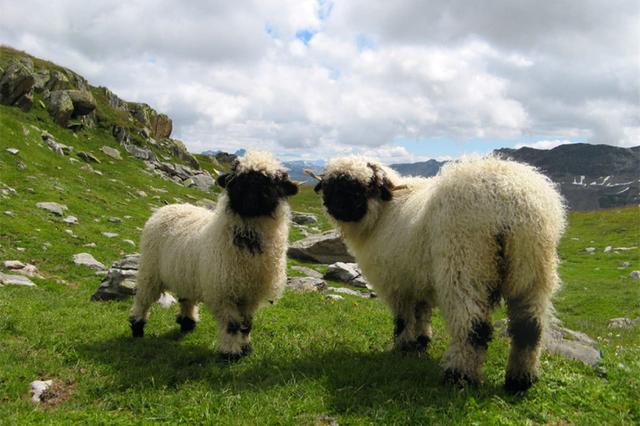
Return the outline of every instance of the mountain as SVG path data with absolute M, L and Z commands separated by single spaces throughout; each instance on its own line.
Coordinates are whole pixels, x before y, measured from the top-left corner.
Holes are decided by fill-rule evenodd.
M 428 177 L 435 176 L 445 162 L 442 162 L 432 159 L 425 162 L 394 164 L 390 165 L 390 167 L 395 170 L 402 175 L 407 176 L 419 176 Z
M 614 207 L 640 203 L 640 147 L 626 148 L 607 145 L 581 144 L 563 144 L 550 150 L 542 150 L 526 147 L 518 149 L 501 149 L 494 152 L 501 157 L 527 163 L 537 168 L 555 182 L 564 196 L 571 210 L 590 210 Z
M 293 161 L 286 161 L 282 164 L 288 169 L 288 173 L 291 179 L 301 181 L 309 182 L 313 180 L 310 176 L 304 173 L 304 169 L 308 169 L 316 173 L 320 173 L 326 162 L 322 160 L 295 160 Z

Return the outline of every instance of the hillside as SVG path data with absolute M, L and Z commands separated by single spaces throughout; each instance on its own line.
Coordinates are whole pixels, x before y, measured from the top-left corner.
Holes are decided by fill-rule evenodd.
M 48 104 L 54 90 L 32 89 L 30 108 L 28 99 L 0 107 L 0 273 L 12 274 L 6 260 L 32 264 L 38 274 L 29 278 L 36 286 L 0 284 L 0 424 L 146 424 L 150 423 L 259 424 L 637 424 L 640 420 L 640 372 L 638 324 L 612 328 L 611 318 L 640 318 L 640 282 L 631 278 L 631 272 L 640 268 L 640 229 L 637 207 L 573 213 L 560 249 L 562 289 L 555 298 L 557 314 L 567 327 L 587 333 L 603 356 L 594 367 L 547 352 L 543 357 L 541 381 L 525 396 L 509 396 L 500 389 L 510 342 L 497 331 L 490 346 L 483 385 L 464 390 L 443 386 L 439 362 L 449 341 L 439 311 L 434 316 L 435 337 L 427 355 L 405 355 L 388 350 L 394 325 L 390 314 L 379 300 L 364 296 L 368 290 L 328 280 L 324 284 L 351 291 L 338 294 L 317 291 L 299 292 L 289 287 L 280 301 L 259 311 L 254 322 L 254 354 L 233 365 L 219 361 L 212 348 L 215 323 L 208 310 L 202 309 L 202 320 L 195 332 L 183 337 L 176 332 L 175 310 L 154 306 L 145 339 L 131 340 L 127 318 L 131 300 L 91 301 L 110 264 L 136 251 L 141 229 L 153 210 L 167 203 L 182 202 L 211 205 L 220 189 L 205 183 L 226 166 L 210 156 L 190 156 L 170 135 L 168 121 L 150 107 L 123 101 L 106 89 L 94 87 L 71 71 L 30 56 L 35 72 L 63 73 L 76 90 L 90 92 L 96 107 L 86 114 L 71 101 L 69 120 L 63 126 Z M 318 216 L 313 225 L 292 225 L 291 241 L 331 228 L 320 201 L 309 185 L 291 199 L 292 209 Z M 288 259 L 289 277 L 325 273 L 327 265 Z M 41 403 L 33 404 L 28 385 L 35 380 L 52 380 L 54 385 Z M 106 266 L 99 271 L 73 262 L 74 254 L 87 253 Z M 2 47 L 0 66 L 5 71 L 13 59 L 28 55 Z M 36 205 L 51 201 L 67 207 L 60 216 Z M 504 309 L 497 310 L 494 320 L 504 319 Z

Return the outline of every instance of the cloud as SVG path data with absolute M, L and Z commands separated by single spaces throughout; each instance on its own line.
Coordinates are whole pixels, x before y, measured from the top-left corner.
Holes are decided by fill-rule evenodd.
M 540 134 L 544 142 L 574 139 L 628 146 L 639 144 L 640 114 L 637 43 L 640 38 L 640 15 L 633 1 L 619 1 L 614 8 L 597 1 L 522 2 L 500 1 L 481 5 L 460 1 L 405 1 L 374 3 L 355 0 L 337 2 L 308 0 L 226 2 L 221 0 L 180 3 L 167 1 L 100 2 L 24 0 L 19 2 L 0 0 L 0 41 L 72 68 L 88 78 L 92 84 L 107 86 L 126 100 L 146 102 L 173 117 L 175 134 L 194 151 L 258 146 L 302 158 L 327 157 L 344 152 L 370 152 L 383 158 L 410 158 L 413 153 L 398 147 L 397 140 L 496 139 L 516 141 Z
M 529 143 L 518 144 L 514 147 L 517 149 L 525 147 L 533 148 L 543 150 L 549 150 L 561 145 L 573 143 L 571 140 L 542 140 L 537 142 Z

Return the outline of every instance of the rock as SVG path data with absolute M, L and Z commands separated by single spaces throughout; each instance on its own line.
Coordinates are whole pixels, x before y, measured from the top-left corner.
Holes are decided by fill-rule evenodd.
M 42 136 L 43 140 L 51 150 L 61 155 L 66 155 L 70 154 L 73 150 L 73 148 L 55 141 L 52 136 L 45 132 Z
M 30 279 L 25 276 L 21 275 L 13 275 L 5 274 L 0 272 L 0 284 L 5 285 L 16 285 L 27 286 L 31 287 L 35 285 Z
M 96 109 L 96 102 L 93 96 L 90 91 L 86 90 L 67 90 L 66 92 L 72 102 L 74 110 L 73 111 L 73 116 L 78 117 L 88 115 Z
M 640 270 L 634 270 L 636 271 L 632 271 L 629 275 L 631 279 L 638 280 L 640 279 Z
M 603 249 L 604 253 L 608 253 L 612 251 L 612 246 L 607 246 L 604 250 Z
M 337 293 L 346 294 L 362 298 L 370 299 L 369 298 L 375 297 L 373 293 L 363 292 L 361 292 L 347 288 L 341 287 L 328 287 L 327 291 L 329 291 Z
M 70 224 L 77 224 L 79 223 L 77 218 L 74 216 L 68 216 L 63 219 L 64 224 L 65 223 Z
M 329 294 L 325 296 L 326 299 L 331 300 L 343 300 L 344 298 L 345 297 L 335 294 Z
M 57 124 L 65 127 L 72 116 L 74 111 L 74 106 L 71 98 L 66 91 L 60 90 L 50 92 L 47 108 L 49 113 Z
M 42 209 L 46 210 L 59 216 L 63 216 L 64 212 L 65 211 L 69 209 L 66 205 L 62 205 L 54 202 L 40 202 L 36 204 L 36 207 Z
M 136 245 L 134 241 L 129 239 L 126 239 L 122 240 L 122 241 L 130 245 L 135 247 L 135 245 Z
M 14 217 L 15 216 L 13 212 L 11 211 L 4 211 L 4 215 L 11 217 Z
M 172 120 L 165 114 L 159 114 L 151 119 L 151 137 L 158 139 L 167 138 L 171 135 L 172 129 Z
M 6 151 L 14 155 L 17 155 L 19 152 L 19 150 L 15 148 L 7 148 Z
M 344 282 L 352 285 L 356 287 L 368 288 L 368 283 L 362 275 L 362 273 L 356 263 L 352 263 L 336 262 L 328 267 L 327 271 L 323 277 L 324 279 Z
M 128 133 L 125 128 L 122 127 L 117 125 L 113 125 L 112 130 L 112 134 L 117 141 L 122 145 L 125 146 L 130 143 L 130 139 Z
M 44 396 L 46 392 L 53 384 L 53 380 L 47 380 L 43 381 L 38 380 L 31 382 L 30 387 L 32 395 L 32 403 L 39 403 L 44 401 Z
M 302 273 L 309 277 L 316 278 L 322 278 L 323 274 L 317 271 L 307 267 L 301 266 L 297 266 L 293 265 L 295 266 L 291 266 L 291 269 Z
M 86 162 L 101 163 L 101 161 L 93 154 L 89 152 L 79 151 L 78 151 L 76 155 L 80 158 Z
M 73 262 L 77 265 L 82 265 L 97 270 L 105 270 L 105 265 L 95 259 L 91 254 L 87 253 L 79 253 L 73 255 Z
M 318 219 L 317 218 L 314 214 L 309 213 L 295 212 L 296 211 L 292 212 L 292 222 L 293 222 L 300 225 L 314 223 L 318 223 Z
M 108 232 L 102 232 L 102 235 L 106 237 L 107 238 L 114 238 L 116 237 L 120 235 L 118 233 Z
M 150 150 L 144 149 L 132 144 L 125 144 L 124 146 L 126 151 L 130 154 L 137 158 L 147 161 L 155 161 L 156 157 Z
M 328 231 L 318 235 L 313 235 L 292 244 L 288 250 L 288 256 L 296 259 L 313 261 L 319 263 L 351 262 L 355 261 L 354 257 L 348 252 L 346 247 L 337 232 L 333 231 Z
M 122 219 L 117 217 L 110 217 L 108 220 L 109 222 L 114 223 L 121 223 L 122 221 Z
M 23 262 L 16 260 L 7 260 L 9 261 L 4 261 L 4 266 L 5 268 L 14 270 L 17 269 L 22 269 L 26 266 Z
M 20 274 L 28 277 L 43 278 L 40 274 L 36 266 L 31 264 L 27 264 L 22 268 L 15 271 L 16 272 Z
M 119 150 L 108 146 L 102 146 L 100 150 L 106 155 L 114 159 L 121 160 L 122 158 Z
M 20 107 L 25 112 L 31 108 L 33 101 L 33 88 L 35 83 L 35 79 L 33 73 L 33 63 L 30 58 L 25 57 L 21 57 L 11 61 L 6 69 L 0 78 L 0 104 Z
M 593 254 L 594 252 L 595 254 L 596 248 L 592 247 L 588 247 L 584 249 L 585 252 Z
M 113 262 L 112 267 L 115 268 L 127 270 L 137 270 L 139 265 L 140 254 L 136 253 L 128 255 L 117 261 Z
M 623 262 L 621 262 L 620 265 L 621 268 L 626 268 L 631 266 L 631 263 L 627 261 Z
M 324 291 L 327 287 L 326 282 L 322 279 L 310 277 L 288 277 L 286 287 L 294 291 L 303 293 L 306 292 L 311 292 Z
M 620 329 L 629 328 L 634 326 L 638 323 L 640 323 L 640 317 L 634 320 L 627 318 L 620 317 L 622 318 L 613 318 L 608 321 L 608 328 L 613 329 Z
M 210 188 L 216 185 L 215 181 L 211 175 L 205 172 L 206 173 L 197 174 L 191 177 L 194 184 L 197 188 L 205 192 L 210 192 Z
M 108 105 L 113 108 L 117 110 L 124 111 L 128 111 L 128 104 L 112 92 L 106 87 L 99 87 L 98 89 L 103 91 L 107 100 Z
M 160 298 L 155 302 L 157 303 L 163 307 L 163 308 L 167 308 L 177 303 L 177 301 L 174 296 L 168 293 L 164 292 L 160 294 Z

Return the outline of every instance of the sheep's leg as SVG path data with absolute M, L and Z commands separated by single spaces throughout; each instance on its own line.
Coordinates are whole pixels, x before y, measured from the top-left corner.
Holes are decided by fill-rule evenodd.
M 432 307 L 427 301 L 420 301 L 415 304 L 414 310 L 415 320 L 415 329 L 414 334 L 416 337 L 415 349 L 419 351 L 424 351 L 432 340 L 433 334 L 431 322 L 432 312 Z
M 181 332 L 186 333 L 193 331 L 195 329 L 197 321 L 199 320 L 198 309 L 197 305 L 193 301 L 189 299 L 183 298 L 179 298 L 180 308 L 180 312 L 175 321 L 181 326 Z
M 443 359 L 444 377 L 445 381 L 454 384 L 462 385 L 469 384 L 477 384 L 480 379 L 480 371 L 484 362 L 488 345 L 492 337 L 493 330 L 491 322 L 488 300 L 476 299 L 471 295 L 454 291 L 447 291 L 446 302 L 441 304 L 443 314 L 448 331 L 451 338 L 450 345 Z
M 416 305 L 414 299 L 404 298 L 398 298 L 392 305 L 392 309 L 394 316 L 393 346 L 395 350 L 404 351 L 411 351 L 416 350 L 417 343 L 416 326 L 417 318 L 415 309 Z
M 235 305 L 216 311 L 216 317 L 218 325 L 217 349 L 221 356 L 228 360 L 233 361 L 251 353 L 252 349 L 250 339 L 250 334 L 252 326 L 252 315 L 244 309 L 241 310 L 239 306 Z
M 509 392 L 518 392 L 527 390 L 539 377 L 538 367 L 546 320 L 551 307 L 551 297 L 559 279 L 556 272 L 557 265 L 556 248 L 546 240 L 542 240 L 538 234 L 525 235 L 518 234 L 506 239 L 507 274 L 503 294 L 506 302 L 509 321 L 508 331 L 511 338 L 511 349 L 505 376 L 505 390 Z
M 149 316 L 149 310 L 153 303 L 157 301 L 162 291 L 162 286 L 160 281 L 154 277 L 144 273 L 142 266 L 138 274 L 136 293 L 134 297 L 134 301 L 130 311 L 129 320 L 133 337 L 144 337 L 144 328 Z

